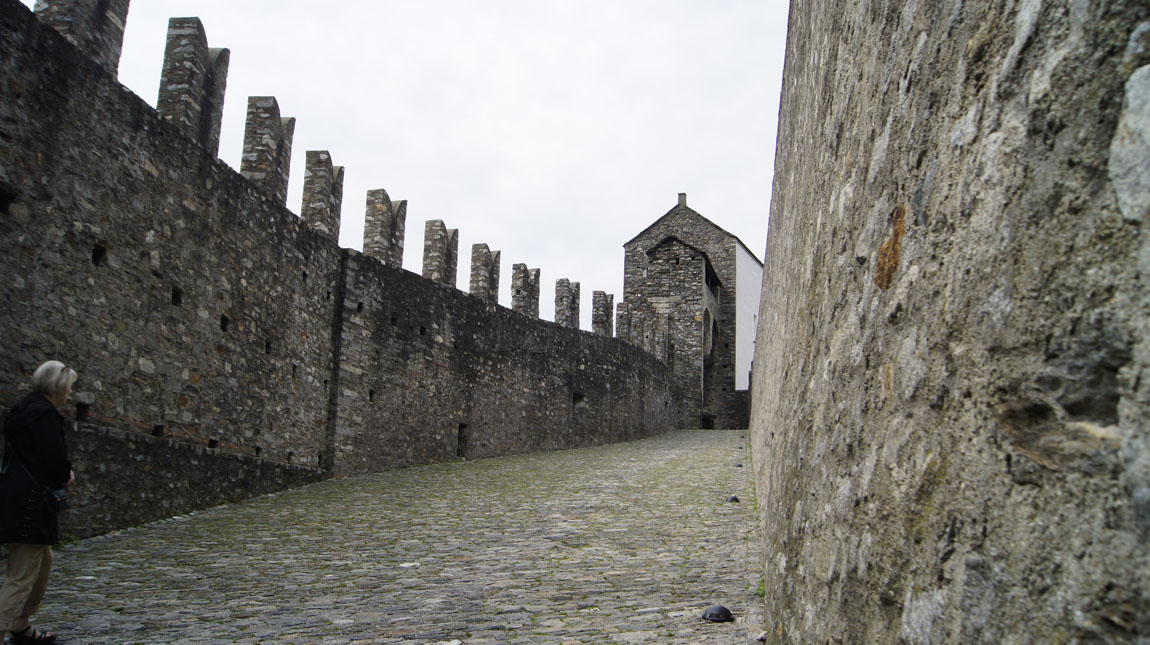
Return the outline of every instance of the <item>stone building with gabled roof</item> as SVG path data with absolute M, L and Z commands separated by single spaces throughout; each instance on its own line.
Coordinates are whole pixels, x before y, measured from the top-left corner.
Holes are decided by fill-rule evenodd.
M 673 368 L 676 393 L 672 417 L 679 427 L 747 428 L 751 361 L 753 356 L 763 265 L 740 240 L 686 205 L 686 193 L 680 193 L 677 205 L 625 244 L 624 293 L 617 309 L 617 336 L 652 352 Z

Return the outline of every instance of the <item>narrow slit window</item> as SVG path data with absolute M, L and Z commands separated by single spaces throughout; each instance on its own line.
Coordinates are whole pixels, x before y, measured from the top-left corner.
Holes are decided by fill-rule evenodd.
M 471 439 L 469 427 L 464 423 L 460 423 L 458 426 L 457 441 L 457 457 L 465 459 L 469 456 L 470 452 L 469 448 Z

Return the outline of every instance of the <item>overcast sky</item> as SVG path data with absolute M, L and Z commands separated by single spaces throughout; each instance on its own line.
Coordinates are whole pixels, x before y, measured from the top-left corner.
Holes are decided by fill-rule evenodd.
M 581 283 L 581 328 L 590 329 L 592 290 L 603 290 L 622 300 L 623 245 L 675 205 L 678 192 L 686 192 L 689 206 L 741 239 L 761 261 L 766 237 L 788 4 L 786 0 L 370 0 L 323 3 L 297 0 L 135 0 L 129 13 L 120 70 L 120 82 L 155 106 L 169 17 L 197 16 L 204 22 L 210 47 L 231 49 L 220 151 L 221 160 L 238 169 L 248 96 L 276 96 L 283 117 L 296 117 L 288 208 L 299 214 L 306 150 L 327 150 L 346 169 L 340 245 L 361 250 L 366 191 L 384 187 L 393 200 L 408 199 L 404 269 L 421 272 L 424 221 L 435 218 L 460 231 L 458 288 L 468 291 L 472 243 L 484 243 L 501 252 L 499 303 L 510 307 L 511 266 L 517 262 L 541 269 L 540 318 L 554 320 L 554 282 L 562 277 Z

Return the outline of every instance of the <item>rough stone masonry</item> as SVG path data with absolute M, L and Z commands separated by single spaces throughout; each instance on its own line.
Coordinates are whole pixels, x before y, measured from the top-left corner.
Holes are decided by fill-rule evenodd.
M 320 479 L 419 464 L 584 446 L 651 436 L 671 429 L 669 370 L 649 353 L 610 337 L 538 320 L 539 268 L 525 273 L 528 284 L 517 283 L 530 303 L 513 311 L 456 288 L 459 237 L 440 220 L 428 222 L 422 277 L 401 267 L 407 203 L 376 189 L 366 196 L 364 253 L 338 247 L 337 241 L 344 172 L 325 151 L 307 151 L 302 218 L 285 208 L 295 122 L 272 96 L 250 97 L 243 160 L 239 174 L 217 159 L 219 122 L 229 56 L 210 47 L 200 20 L 171 21 L 157 111 L 119 84 L 114 74 L 128 1 L 64 0 L 40 3 L 40 19 L 15 0 L 0 0 L 0 275 L 0 406 L 19 400 L 31 370 L 48 357 L 61 359 L 81 373 L 71 444 L 78 485 L 63 531 L 84 537 Z M 479 277 L 495 283 L 496 262 Z
M 766 563 L 766 615 L 773 620 L 768 643 L 1128 643 L 1150 641 L 1150 320 L 1146 296 L 1150 254 L 1145 227 L 1150 206 L 1150 5 L 1143 0 L 1028 0 L 864 1 L 792 0 L 754 380 L 752 428 Z

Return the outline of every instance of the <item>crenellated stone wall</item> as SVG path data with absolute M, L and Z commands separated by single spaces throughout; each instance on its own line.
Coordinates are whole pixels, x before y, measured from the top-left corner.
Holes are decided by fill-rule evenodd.
M 965 0 L 952 2 L 792 0 L 756 358 L 751 430 L 766 561 L 764 571 L 768 643 L 1137 643 L 1150 636 L 1150 336 L 1148 213 L 1150 186 L 1150 5 L 1143 1 L 1079 2 Z
M 588 445 L 652 436 L 670 428 L 670 392 L 666 367 L 649 354 L 611 339 L 530 318 L 443 285 L 431 284 L 413 273 L 384 266 L 350 250 L 344 250 L 346 264 L 335 441 L 336 473 L 378 470 L 377 464 L 410 465 L 459 458 L 477 458 Z
M 82 537 L 321 478 L 437 461 L 570 447 L 637 438 L 669 429 L 669 373 L 656 359 L 621 342 L 538 320 L 538 269 L 532 271 L 537 314 L 531 318 L 454 289 L 455 260 L 443 254 L 441 282 L 400 269 L 406 203 L 374 190 L 368 199 L 368 253 L 340 249 L 336 241 L 343 173 L 325 152 L 310 152 L 302 218 L 284 208 L 291 128 L 272 97 L 254 97 L 243 174 L 228 168 L 187 120 L 156 112 L 14 0 L 0 1 L 0 225 L 0 330 L 7 350 L 0 354 L 0 405 L 22 397 L 28 375 L 42 360 L 59 359 L 78 371 L 72 440 L 77 479 L 75 506 L 64 530 Z M 185 92 L 199 97 L 203 87 L 189 82 Z

